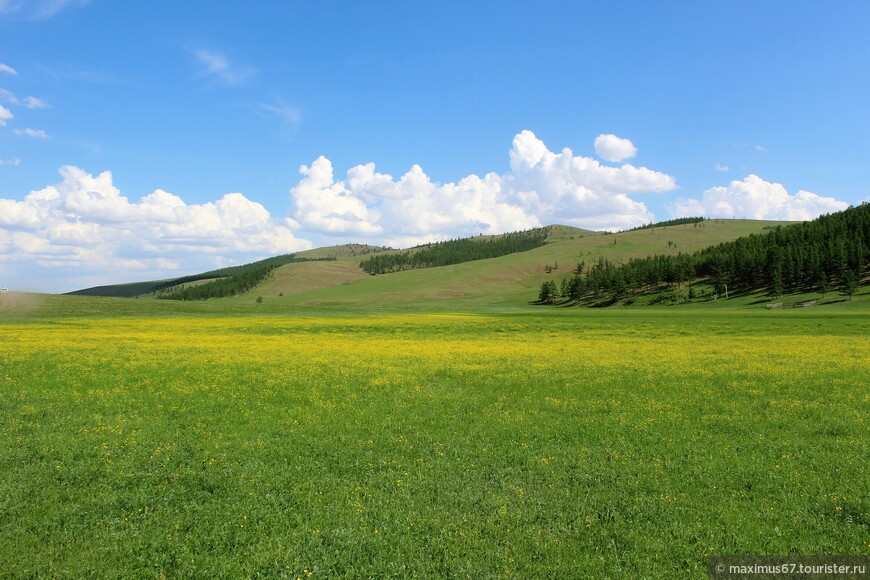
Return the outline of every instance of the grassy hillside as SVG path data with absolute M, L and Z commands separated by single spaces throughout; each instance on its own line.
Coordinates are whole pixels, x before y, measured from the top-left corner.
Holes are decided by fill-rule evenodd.
M 366 244 L 357 244 L 348 244 L 322 247 L 296 253 L 295 256 L 314 260 L 318 259 L 333 258 L 337 259 L 346 258 L 356 258 L 390 250 L 391 249 L 385 247 Z
M 165 279 L 161 280 L 157 280 L 138 282 L 123 284 L 105 285 L 78 290 L 66 293 L 70 295 L 132 298 L 153 292 L 159 286 L 166 283 L 171 283 L 174 279 Z
M 272 277 L 250 292 L 236 297 L 219 299 L 226 304 L 190 307 L 195 310 L 247 309 L 247 304 L 260 295 L 264 300 L 263 309 L 310 308 L 365 308 L 464 309 L 525 307 L 534 299 L 542 282 L 546 280 L 561 281 L 582 260 L 588 265 L 603 257 L 617 264 L 648 255 L 685 253 L 789 223 L 748 220 L 725 220 L 717 219 L 695 224 L 659 227 L 609 234 L 564 226 L 549 226 L 547 245 L 532 250 L 491 259 L 435 268 L 369 276 L 359 268 L 359 262 L 367 257 L 396 251 L 380 247 L 360 244 L 325 247 L 296 254 L 296 258 L 309 259 L 335 258 L 335 261 L 290 263 L 275 269 Z M 139 286 L 131 284 L 104 288 L 125 289 L 124 296 L 134 296 Z
M 548 243 L 548 228 L 536 228 L 529 230 L 509 233 L 498 236 L 481 236 L 436 242 L 393 253 L 376 255 L 362 260 L 359 264 L 364 271 L 374 275 L 392 273 L 400 271 L 438 267 L 494 258 L 516 253 L 526 252 Z
M 369 276 L 358 267 L 354 262 L 343 261 L 333 262 L 312 262 L 289 264 L 276 270 L 272 279 L 266 281 L 262 284 L 251 294 L 272 298 L 282 295 L 291 295 L 309 292 L 313 292 L 340 285 L 349 285 Z
M 679 252 L 690 252 L 752 233 L 760 233 L 769 228 L 790 223 L 749 220 L 710 220 L 697 225 L 691 224 L 646 229 L 614 234 L 605 234 L 561 226 L 555 227 L 549 243 L 540 248 L 487 260 L 428 269 L 399 272 L 371 277 L 363 276 L 357 280 L 280 297 L 285 305 L 327 308 L 347 308 L 370 307 L 379 308 L 452 309 L 522 307 L 534 299 L 541 282 L 549 279 L 558 280 L 569 274 L 580 260 L 589 264 L 603 257 L 618 262 L 654 254 L 675 254 Z M 355 265 L 355 258 L 345 258 L 335 263 Z M 312 272 L 317 272 L 322 265 L 312 265 Z M 548 273 L 544 268 L 559 266 Z M 243 296 L 236 300 L 250 300 Z
M 317 260 L 334 260 L 335 256 L 304 257 L 293 254 L 286 254 L 266 258 L 258 261 L 170 279 L 93 287 L 66 293 L 72 295 L 135 298 L 156 292 L 165 298 L 168 294 L 179 293 L 186 289 L 198 286 L 217 285 L 221 284 L 229 287 L 244 286 L 241 281 L 247 279 L 262 280 L 274 269 L 282 265 Z M 244 290 L 227 291 L 222 295 L 232 295 Z
M 345 245 L 344 256 L 333 261 L 292 263 L 276 269 L 270 278 L 248 293 L 234 297 L 191 302 L 182 305 L 158 304 L 148 295 L 135 300 L 78 296 L 76 303 L 52 296 L 27 296 L 19 299 L 20 309 L 37 310 L 45 316 L 63 316 L 70 311 L 83 311 L 95 316 L 102 313 L 157 315 L 205 314 L 288 313 L 303 315 L 307 313 L 407 310 L 424 311 L 493 311 L 538 309 L 533 305 L 543 280 L 561 282 L 582 259 L 588 265 L 602 257 L 618 262 L 649 255 L 684 253 L 753 233 L 759 233 L 789 223 L 746 220 L 710 220 L 696 226 L 691 224 L 606 234 L 556 226 L 551 229 L 551 242 L 534 250 L 493 259 L 442 267 L 372 276 L 366 274 L 357 266 L 362 257 Z M 686 306 L 690 308 L 760 308 L 772 299 L 762 291 Z M 833 288 L 819 303 L 852 310 L 870 299 L 870 287 L 862 286 L 850 301 Z M 634 305 L 660 304 L 666 307 L 669 302 L 664 294 L 638 297 Z M 786 302 L 819 298 L 818 294 L 788 295 Z M 15 314 L 8 297 L 0 313 L 7 318 Z M 548 273 L 544 268 L 557 266 Z

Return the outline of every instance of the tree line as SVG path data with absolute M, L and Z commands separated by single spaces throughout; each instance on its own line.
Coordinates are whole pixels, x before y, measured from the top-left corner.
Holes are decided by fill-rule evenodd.
M 227 297 L 243 293 L 252 289 L 268 277 L 278 265 L 268 264 L 255 269 L 249 269 L 233 275 L 216 279 L 199 285 L 185 286 L 176 286 L 170 289 L 158 291 L 156 295 L 157 299 L 182 300 L 199 300 L 213 298 Z
M 545 245 L 548 233 L 547 228 L 536 228 L 524 231 L 510 233 L 486 239 L 474 238 L 466 238 L 428 244 L 403 252 L 374 256 L 360 262 L 360 267 L 369 274 L 374 275 L 423 268 L 443 266 L 497 257 L 530 250 Z
M 290 254 L 269 258 L 248 264 L 229 267 L 175 279 L 157 285 L 154 289 L 157 299 L 182 300 L 198 300 L 233 296 L 251 290 L 268 277 L 276 268 L 289 263 L 316 261 L 335 261 L 334 257 L 312 259 L 300 257 Z M 190 286 L 183 286 L 200 280 L 211 280 L 202 284 Z
M 624 265 L 617 265 L 603 258 L 588 266 L 581 262 L 575 270 L 573 277 L 562 280 L 559 286 L 552 280 L 542 283 L 538 297 L 540 303 L 550 304 L 563 300 L 579 303 L 584 301 L 606 299 L 613 302 L 631 295 L 677 286 L 699 279 L 712 285 L 713 294 L 722 295 L 726 289 L 731 293 L 765 290 L 772 296 L 777 297 L 790 292 L 817 291 L 824 295 L 829 290 L 839 288 L 850 296 L 865 277 L 870 263 L 870 204 L 865 203 L 845 211 L 824 215 L 812 221 L 786 226 L 779 226 L 764 234 L 753 234 L 703 249 L 692 254 L 660 255 L 631 260 Z M 688 298 L 692 298 L 693 289 L 690 285 Z
M 689 224 L 696 224 L 705 221 L 705 217 L 685 217 L 653 223 L 652 222 L 639 226 L 625 230 L 626 232 L 661 227 L 673 226 Z

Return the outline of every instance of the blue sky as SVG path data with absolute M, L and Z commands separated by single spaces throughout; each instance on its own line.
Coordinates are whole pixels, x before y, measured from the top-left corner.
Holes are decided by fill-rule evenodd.
M 868 200 L 870 101 L 870 4 L 863 2 L 152 2 L 144 3 L 73 0 L 0 0 L 0 285 L 29 290 L 64 291 L 95 284 L 170 277 L 311 247 L 354 241 L 404 246 L 424 241 L 558 223 L 610 230 L 685 215 L 804 220 Z

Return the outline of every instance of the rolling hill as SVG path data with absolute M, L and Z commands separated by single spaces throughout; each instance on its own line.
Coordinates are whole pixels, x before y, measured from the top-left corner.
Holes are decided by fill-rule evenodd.
M 678 225 L 656 226 L 611 234 L 558 225 L 548 227 L 546 244 L 533 249 L 492 258 L 432 268 L 410 270 L 372 276 L 363 271 L 358 264 L 364 259 L 420 249 L 397 250 L 361 244 L 324 247 L 293 255 L 294 260 L 277 267 L 268 278 L 248 293 L 220 300 L 228 306 L 251 302 L 252 297 L 263 297 L 263 308 L 296 307 L 326 309 L 364 308 L 460 309 L 473 308 L 507 308 L 527 306 L 544 280 L 559 280 L 569 275 L 580 261 L 590 264 L 603 257 L 617 264 L 641 257 L 691 252 L 751 234 L 758 234 L 789 222 L 719 219 Z M 102 287 L 79 291 L 74 294 L 107 296 L 148 297 L 151 290 L 163 281 Z M 188 280 L 215 276 L 214 272 L 177 279 Z M 499 236 L 474 237 L 484 242 Z
M 746 235 L 762 233 L 766 229 L 790 223 L 746 220 L 710 220 L 697 225 L 691 224 L 651 228 L 611 234 L 582 230 L 565 226 L 552 226 L 547 245 L 530 250 L 490 259 L 434 268 L 398 272 L 375 276 L 364 276 L 351 283 L 340 283 L 310 291 L 295 292 L 277 283 L 267 283 L 255 291 L 267 301 L 273 300 L 295 306 L 323 308 L 369 308 L 458 309 L 526 307 L 533 300 L 542 281 L 559 280 L 569 275 L 578 262 L 592 263 L 603 257 L 615 263 L 657 254 L 671 254 L 691 252 Z M 338 260 L 335 265 L 344 264 L 355 267 L 355 260 Z M 300 265 L 290 264 L 278 270 L 292 270 Z

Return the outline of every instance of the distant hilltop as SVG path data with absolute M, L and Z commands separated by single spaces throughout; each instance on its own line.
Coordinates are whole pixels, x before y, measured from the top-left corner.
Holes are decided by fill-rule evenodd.
M 786 295 L 788 303 L 825 298 L 820 304 L 843 302 L 838 293 L 861 298 L 860 288 L 866 285 L 870 239 L 865 239 L 870 228 L 854 225 L 868 220 L 870 205 L 865 204 L 809 222 L 768 221 L 735 219 L 682 218 L 618 232 L 590 231 L 561 224 L 496 235 L 484 235 L 429 243 L 402 250 L 356 243 L 325 247 L 172 279 L 95 287 L 70 293 L 80 295 L 189 301 L 224 301 L 214 304 L 254 303 L 261 309 L 301 307 L 336 308 L 525 308 L 535 304 L 595 306 L 667 305 L 689 303 L 761 304 Z

